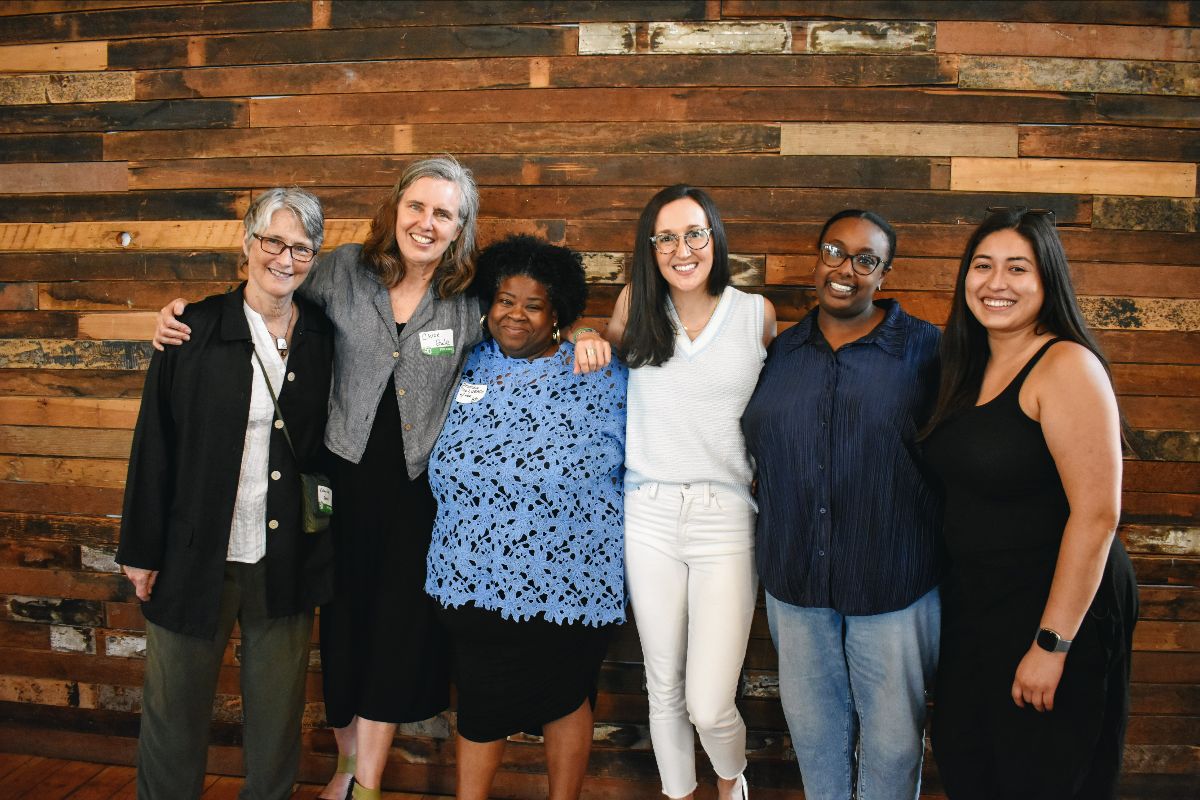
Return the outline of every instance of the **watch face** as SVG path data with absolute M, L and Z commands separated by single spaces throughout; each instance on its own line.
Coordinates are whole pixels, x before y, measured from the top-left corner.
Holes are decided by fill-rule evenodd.
M 1056 652 L 1061 638 L 1058 634 L 1051 630 L 1043 628 L 1039 630 L 1036 639 L 1037 644 L 1043 649 L 1049 652 Z

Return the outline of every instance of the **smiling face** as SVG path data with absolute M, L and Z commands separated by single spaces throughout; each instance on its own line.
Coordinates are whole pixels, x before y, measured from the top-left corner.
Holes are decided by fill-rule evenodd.
M 259 238 L 250 237 L 242 246 L 247 259 L 247 272 L 248 288 L 276 298 L 288 298 L 300 285 L 308 274 L 313 262 L 296 261 L 288 248 L 275 256 L 265 251 Z M 300 245 L 312 249 L 312 242 L 296 215 L 290 209 L 282 208 L 273 213 L 269 225 L 257 235 L 265 239 L 274 239 L 286 245 Z
M 851 258 L 847 258 L 837 267 L 827 266 L 818 254 L 814 271 L 814 285 L 821 312 L 841 319 L 852 319 L 873 314 L 873 299 L 884 278 L 885 270 L 882 264 L 869 275 L 860 275 L 852 269 Z M 823 241 L 818 245 L 831 244 L 850 255 L 871 254 L 888 261 L 892 258 L 886 233 L 867 219 L 848 217 L 834 222 L 826 232 Z
M 980 241 L 973 254 L 965 277 L 964 296 L 969 310 L 989 333 L 1017 333 L 1035 326 L 1045 300 L 1044 291 L 1035 253 L 1030 243 L 1014 229 L 1003 229 L 990 234 Z
M 430 177 L 421 177 L 405 189 L 397 205 L 395 234 L 399 250 L 406 266 L 417 269 L 436 267 L 441 261 L 447 249 L 457 237 L 461 226 L 459 217 L 460 199 L 459 189 L 453 182 Z
M 558 348 L 552 337 L 557 321 L 546 287 L 538 281 L 527 275 L 514 275 L 501 280 L 488 313 L 488 328 L 504 353 L 509 357 L 531 359 L 551 354 Z
M 709 222 L 703 209 L 696 201 L 689 198 L 682 198 L 663 205 L 655 222 L 654 235 L 668 233 L 676 235 L 680 240 L 674 253 L 667 255 L 655 251 L 656 262 L 660 273 L 672 289 L 681 292 L 698 290 L 705 291 L 713 263 L 714 243 L 710 240 L 706 246 L 698 250 L 692 250 L 682 239 L 690 231 L 709 227 Z

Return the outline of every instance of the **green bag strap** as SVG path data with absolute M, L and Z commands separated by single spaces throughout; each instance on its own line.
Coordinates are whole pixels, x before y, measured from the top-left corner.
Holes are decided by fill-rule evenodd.
M 263 374 L 266 385 L 274 405 L 276 413 L 282 425 L 282 431 L 288 444 L 298 468 L 301 464 L 296 453 L 280 408 L 265 366 L 255 347 L 253 350 L 255 358 L 258 362 Z

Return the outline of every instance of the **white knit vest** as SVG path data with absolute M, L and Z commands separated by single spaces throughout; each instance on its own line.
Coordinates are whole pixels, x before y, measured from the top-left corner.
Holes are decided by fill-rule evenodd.
M 647 482 L 680 483 L 713 482 L 739 494 L 753 505 L 749 490 L 753 472 L 739 422 L 756 384 L 766 353 L 763 343 L 764 298 L 727 286 L 712 317 L 696 341 L 690 341 L 668 299 L 670 316 L 677 331 L 673 356 L 661 366 L 643 366 L 629 371 L 626 455 L 626 486 L 631 488 Z

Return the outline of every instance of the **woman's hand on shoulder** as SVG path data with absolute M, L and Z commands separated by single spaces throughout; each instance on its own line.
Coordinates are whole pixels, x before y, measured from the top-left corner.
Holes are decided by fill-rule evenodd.
M 165 345 L 180 345 L 189 340 L 191 328 L 177 319 L 184 311 L 188 302 L 182 298 L 176 298 L 160 309 L 152 342 L 155 349 L 162 351 Z
M 1017 706 L 1023 708 L 1029 703 L 1039 712 L 1049 711 L 1053 709 L 1055 692 L 1061 678 L 1066 658 L 1066 653 L 1051 653 L 1033 644 L 1022 659 L 1017 668 L 1011 690 L 1012 699 Z

